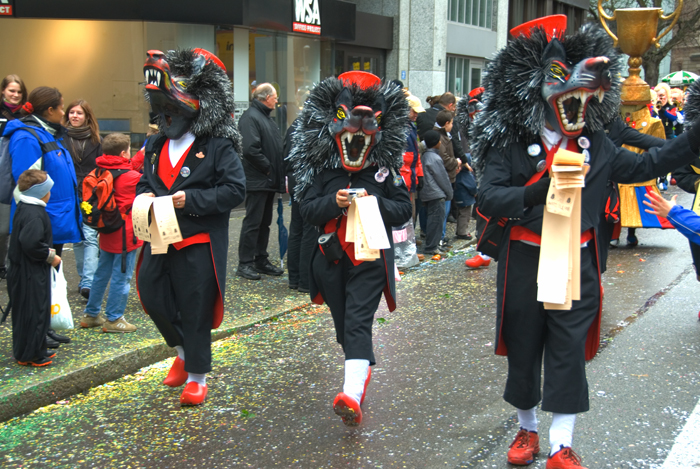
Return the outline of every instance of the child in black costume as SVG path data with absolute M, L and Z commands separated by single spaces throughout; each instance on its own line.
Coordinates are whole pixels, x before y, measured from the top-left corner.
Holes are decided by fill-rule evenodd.
M 21 194 L 13 220 L 13 229 L 10 240 L 9 251 L 10 265 L 7 278 L 11 308 L 15 309 L 12 314 L 13 332 L 13 354 L 19 365 L 38 366 L 50 365 L 55 353 L 47 353 L 46 336 L 50 325 L 51 313 L 51 266 L 57 267 L 62 260 L 54 251 L 51 224 L 45 208 L 50 196 L 53 181 L 46 172 L 38 170 L 28 170 L 23 172 L 17 182 Z

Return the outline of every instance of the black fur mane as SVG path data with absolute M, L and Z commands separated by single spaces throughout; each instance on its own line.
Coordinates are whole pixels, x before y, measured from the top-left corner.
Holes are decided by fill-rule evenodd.
M 292 164 L 297 185 L 295 189 L 295 194 L 302 194 L 304 190 L 312 184 L 317 174 L 324 170 L 343 167 L 335 140 L 328 127 L 336 112 L 335 100 L 346 84 L 337 78 L 328 78 L 313 88 L 295 124 L 292 140 L 292 148 L 287 158 Z M 406 147 L 409 122 L 408 117 L 408 103 L 402 89 L 391 83 L 382 83 L 366 89 L 362 89 L 354 84 L 348 86 L 352 93 L 354 105 L 372 105 L 380 94 L 384 97 L 386 108 L 381 120 L 381 139 L 371 150 L 367 162 L 393 168 L 398 172 L 403 162 L 403 154 Z
M 545 122 L 546 103 L 541 94 L 541 88 L 545 75 L 547 65 L 543 60 L 543 52 L 548 43 L 547 35 L 543 29 L 535 29 L 529 39 L 522 35 L 508 43 L 489 64 L 484 82 L 485 92 L 483 97 L 484 109 L 478 113 L 470 128 L 470 138 L 472 155 L 475 159 L 477 173 L 482 174 L 487 161 L 487 151 L 491 146 L 501 149 L 515 142 L 531 142 L 537 140 Z M 607 56 L 611 61 L 612 88 L 606 93 L 602 104 L 596 98 L 590 99 L 586 112 L 586 127 L 591 131 L 599 130 L 619 112 L 620 98 L 620 78 L 621 67 L 620 54 L 614 49 L 612 40 L 603 29 L 595 24 L 590 23 L 581 27 L 579 31 L 562 39 L 569 61 L 575 64 L 588 57 Z

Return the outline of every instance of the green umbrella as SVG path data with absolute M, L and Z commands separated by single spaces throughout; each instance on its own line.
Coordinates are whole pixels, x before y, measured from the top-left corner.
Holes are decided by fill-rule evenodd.
M 667 83 L 672 86 L 688 85 L 692 83 L 698 79 L 698 75 L 694 73 L 686 71 L 682 71 L 673 72 L 666 76 L 661 79 L 661 81 Z

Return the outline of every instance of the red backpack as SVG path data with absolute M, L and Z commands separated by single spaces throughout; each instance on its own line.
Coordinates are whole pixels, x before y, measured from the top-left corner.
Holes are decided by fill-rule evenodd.
M 84 223 L 101 233 L 112 233 L 122 228 L 125 224 L 125 216 L 120 211 L 115 199 L 114 190 L 114 180 L 129 170 L 108 170 L 101 168 L 96 168 L 84 178 L 82 186 L 82 200 L 80 207 Z

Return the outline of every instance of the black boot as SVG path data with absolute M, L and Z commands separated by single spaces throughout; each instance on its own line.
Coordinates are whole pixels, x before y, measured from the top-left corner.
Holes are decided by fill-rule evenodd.
M 54 330 L 53 329 L 49 329 L 47 335 L 50 338 L 60 343 L 61 344 L 67 344 L 71 342 L 70 338 L 66 336 L 60 335 Z

